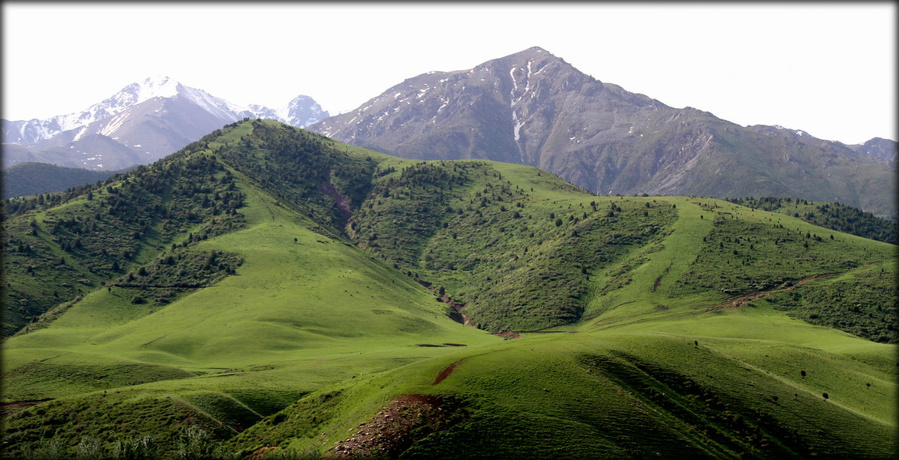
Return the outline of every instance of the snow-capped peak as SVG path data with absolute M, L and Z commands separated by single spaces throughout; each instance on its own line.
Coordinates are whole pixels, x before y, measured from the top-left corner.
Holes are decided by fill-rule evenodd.
M 158 76 L 150 77 L 138 84 L 136 94 L 137 98 L 135 104 L 157 97 L 172 97 L 177 96 L 180 83 L 163 74 Z
M 211 95 L 203 90 L 187 86 L 166 75 L 156 75 L 128 85 L 110 97 L 80 112 L 56 116 L 48 119 L 13 122 L 4 126 L 4 142 L 27 145 L 52 137 L 60 133 L 84 127 L 98 121 L 118 116 L 124 116 L 124 112 L 131 107 L 155 98 L 182 98 L 192 102 L 207 112 L 223 120 L 236 121 L 246 117 L 274 119 L 300 127 L 304 127 L 329 116 L 315 101 L 306 96 L 299 96 L 283 107 L 276 110 L 255 104 L 245 107 Z M 108 126 L 102 134 L 109 135 Z

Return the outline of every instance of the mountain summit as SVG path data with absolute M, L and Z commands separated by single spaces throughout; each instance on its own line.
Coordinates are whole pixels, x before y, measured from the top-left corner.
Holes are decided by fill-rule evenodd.
M 406 158 L 425 159 L 486 159 L 537 166 L 598 194 L 699 195 L 717 197 L 754 196 L 790 196 L 819 201 L 837 201 L 883 215 L 893 214 L 894 169 L 883 159 L 859 153 L 842 144 L 822 140 L 790 130 L 746 128 L 693 108 L 676 109 L 649 97 L 592 78 L 542 48 L 535 47 L 461 71 L 426 73 L 402 82 L 350 112 L 311 125 L 309 129 L 341 141 Z
M 57 116 L 42 120 L 16 121 L 3 120 L 4 167 L 30 161 L 50 163 L 63 166 L 100 170 L 118 169 L 139 164 L 147 164 L 174 152 L 205 134 L 226 124 L 245 118 L 267 118 L 302 127 L 329 116 L 311 97 L 300 95 L 281 108 L 273 109 L 260 105 L 241 106 L 212 95 L 205 91 L 185 85 L 168 76 L 160 75 L 129 84 L 110 97 L 80 112 Z

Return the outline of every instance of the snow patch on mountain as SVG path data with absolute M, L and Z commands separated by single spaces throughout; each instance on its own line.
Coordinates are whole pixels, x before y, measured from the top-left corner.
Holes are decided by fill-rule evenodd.
M 208 112 L 220 118 L 229 119 L 235 121 L 239 119 L 252 114 L 248 109 L 229 102 L 223 99 L 215 97 L 202 90 L 193 88 L 178 84 L 178 90 L 177 94 L 188 99 Z
M 149 77 L 137 85 L 136 91 L 134 91 L 135 99 L 132 105 L 157 97 L 169 98 L 178 95 L 180 83 L 166 76 Z
M 108 123 L 100 130 L 98 134 L 104 135 L 110 137 L 123 125 L 127 118 L 126 114 L 119 114 L 112 118 L 112 120 Z M 86 131 L 82 128 L 82 132 Z
M 180 97 L 189 101 L 218 118 L 233 122 L 247 117 L 273 119 L 299 127 L 304 127 L 329 117 L 329 113 L 325 111 L 311 97 L 300 95 L 284 106 L 276 109 L 254 104 L 244 107 L 214 96 L 203 90 L 187 86 L 165 75 L 146 78 L 142 81 L 129 84 L 110 97 L 79 112 L 55 116 L 44 120 L 35 119 L 24 121 L 4 121 L 3 142 L 27 146 L 55 136 L 63 132 L 86 127 L 95 122 L 108 120 L 97 134 L 111 137 L 124 123 L 127 109 L 155 98 L 171 99 Z M 76 134 L 75 141 L 90 133 L 83 129 Z

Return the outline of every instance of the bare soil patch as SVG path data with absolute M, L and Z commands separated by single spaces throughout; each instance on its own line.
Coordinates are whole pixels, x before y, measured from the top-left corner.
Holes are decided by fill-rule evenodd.
M 329 170 L 327 174 L 328 180 L 329 182 L 322 183 L 320 187 L 320 191 L 334 200 L 343 222 L 348 223 L 352 214 L 348 199 L 337 190 L 334 184 L 330 183 L 330 179 L 333 172 Z
M 351 437 L 337 443 L 330 451 L 328 456 L 332 455 L 341 458 L 397 457 L 416 441 L 434 432 L 445 430 L 468 416 L 468 412 L 458 400 L 430 395 L 413 395 L 400 395 L 388 403 L 371 420 L 359 424 Z
M 432 385 L 436 385 L 440 383 L 448 377 L 454 370 L 464 359 L 453 363 L 439 373 Z
M 651 292 L 656 292 L 656 291 L 659 286 L 664 275 L 670 272 L 671 266 L 672 268 L 673 263 L 672 262 L 665 270 L 663 274 L 661 274 L 657 277 L 651 290 Z
M 709 311 L 719 311 L 734 308 L 738 308 L 749 302 L 772 295 L 783 292 L 790 291 L 803 284 L 820 279 L 829 277 L 834 275 L 819 275 L 810 277 L 804 278 L 789 286 L 782 288 L 765 291 L 755 292 L 725 303 L 715 305 L 709 308 Z
M 0 417 L 4 418 L 24 410 L 29 407 L 39 403 L 53 400 L 53 398 L 48 398 L 44 399 L 4 402 L 0 402 Z

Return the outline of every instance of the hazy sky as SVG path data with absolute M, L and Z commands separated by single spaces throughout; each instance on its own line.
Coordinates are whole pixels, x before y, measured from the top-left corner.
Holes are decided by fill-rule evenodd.
M 487 3 L 211 3 L 35 3 L 3 1 L 3 118 L 14 120 L 47 117 L 79 111 L 150 75 L 165 75 L 238 104 L 256 103 L 278 108 L 300 93 L 310 96 L 333 114 L 350 111 L 399 82 L 429 71 L 461 70 L 538 45 L 592 77 L 651 97 L 673 107 L 693 106 L 742 125 L 765 124 L 804 130 L 816 137 L 853 144 L 877 137 L 896 139 L 896 5 L 892 2 L 866 3 L 727 4 L 695 3 Z

